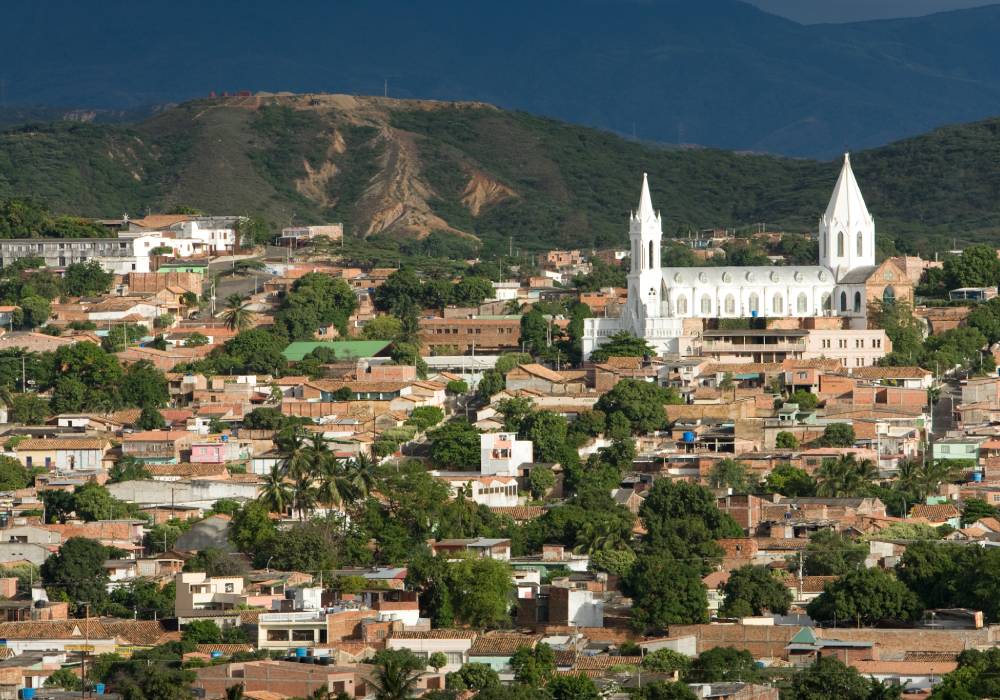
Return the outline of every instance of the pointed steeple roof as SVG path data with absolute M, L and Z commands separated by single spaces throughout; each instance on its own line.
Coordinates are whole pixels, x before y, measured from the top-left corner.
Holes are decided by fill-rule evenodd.
M 825 214 L 826 221 L 831 223 L 836 221 L 843 225 L 848 225 L 855 222 L 872 220 L 852 170 L 850 163 L 849 153 L 845 153 L 843 165 Z
M 636 216 L 639 220 L 654 219 L 657 218 L 652 205 L 648 184 L 648 178 L 646 173 L 644 173 L 639 205 Z

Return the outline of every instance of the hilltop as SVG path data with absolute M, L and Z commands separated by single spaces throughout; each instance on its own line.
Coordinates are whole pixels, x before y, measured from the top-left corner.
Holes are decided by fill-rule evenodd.
M 510 238 L 521 248 L 620 245 L 625 239 L 625 218 L 636 197 L 642 171 L 649 173 L 656 205 L 662 209 L 668 235 L 706 227 L 747 225 L 761 222 L 794 230 L 811 231 L 825 206 L 839 167 L 839 159 L 822 162 L 703 149 L 666 148 L 481 103 L 454 103 L 333 95 L 260 95 L 252 97 L 204 99 L 169 108 L 137 124 L 93 124 L 63 121 L 19 126 L 0 133 L 0 197 L 32 195 L 46 201 L 55 211 L 105 217 L 191 207 L 211 212 L 259 213 L 276 225 L 344 220 L 350 235 L 362 237 L 425 238 L 433 232 L 506 248 Z M 852 155 L 852 161 L 882 239 L 906 239 L 908 246 L 950 245 L 950 237 L 988 239 L 1000 225 L 999 119 L 939 129 L 926 135 Z

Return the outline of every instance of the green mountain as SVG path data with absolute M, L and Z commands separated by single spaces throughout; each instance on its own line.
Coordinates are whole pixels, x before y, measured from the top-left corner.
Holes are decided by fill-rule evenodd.
M 260 214 L 276 226 L 343 220 L 351 236 L 442 241 L 481 243 L 488 249 L 611 246 L 626 242 L 626 216 L 637 199 L 641 174 L 648 171 L 656 205 L 662 209 L 668 235 L 713 227 L 745 227 L 764 221 L 769 228 L 813 231 L 838 174 L 839 160 L 821 162 L 703 149 L 668 148 L 626 140 L 615 135 L 478 103 L 448 103 L 334 95 L 275 95 L 190 101 L 133 125 L 64 122 L 20 126 L 0 133 L 0 198 L 29 195 L 45 201 L 55 212 L 107 217 L 192 208 L 215 213 Z M 852 162 L 884 245 L 893 238 L 902 250 L 950 248 L 952 239 L 990 241 L 1000 227 L 1000 119 L 952 127 L 852 155 Z M 471 245 L 449 249 L 457 255 Z

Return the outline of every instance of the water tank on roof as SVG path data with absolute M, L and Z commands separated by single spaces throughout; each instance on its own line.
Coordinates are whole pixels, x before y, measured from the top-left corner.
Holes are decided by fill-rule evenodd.
M 98 683 L 96 684 L 95 685 L 95 691 L 97 695 L 103 695 L 106 687 L 104 683 Z
M 983 478 L 983 475 L 981 471 L 974 471 L 971 475 L 973 482 L 981 482 Z
M 20 690 L 20 695 L 23 700 L 33 700 L 35 693 L 35 688 L 24 688 Z
M 685 431 L 682 436 L 684 443 L 694 443 L 696 437 L 694 431 Z
M 296 657 L 303 658 L 301 657 L 306 657 L 308 652 L 307 648 L 304 647 L 300 647 L 295 650 Z

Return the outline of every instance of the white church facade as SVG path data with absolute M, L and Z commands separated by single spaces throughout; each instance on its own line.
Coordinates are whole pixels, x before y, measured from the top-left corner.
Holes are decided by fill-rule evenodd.
M 690 337 L 691 319 L 755 317 L 801 317 L 838 316 L 847 318 L 851 328 L 866 328 L 867 319 L 866 281 L 875 269 L 875 222 L 868 211 L 850 165 L 847 154 L 827 209 L 819 221 L 819 264 L 804 266 L 716 266 L 665 268 L 661 266 L 662 220 L 653 207 L 647 180 L 644 174 L 638 210 L 631 215 L 629 232 L 631 260 L 627 302 L 618 318 L 594 318 L 585 320 L 583 348 L 585 358 L 613 334 L 624 330 L 644 339 L 660 354 L 685 354 L 689 345 L 681 340 Z

